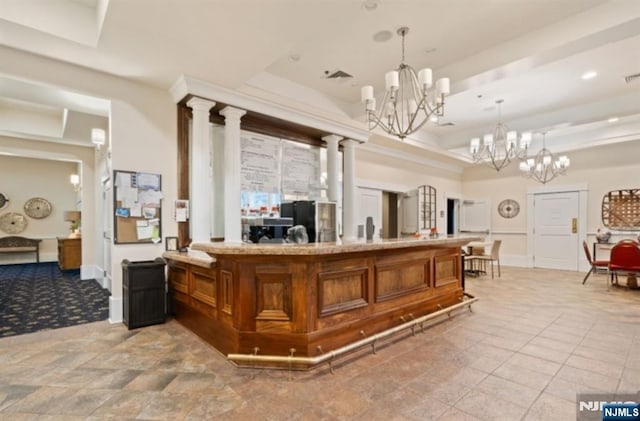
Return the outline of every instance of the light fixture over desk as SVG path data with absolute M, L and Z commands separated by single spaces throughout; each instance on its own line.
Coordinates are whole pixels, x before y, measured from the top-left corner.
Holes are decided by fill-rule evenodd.
M 81 236 L 79 227 L 80 227 L 81 216 L 81 212 L 76 210 L 72 211 L 64 211 L 63 215 L 64 221 L 71 223 L 70 228 L 71 232 L 68 238 L 78 238 Z

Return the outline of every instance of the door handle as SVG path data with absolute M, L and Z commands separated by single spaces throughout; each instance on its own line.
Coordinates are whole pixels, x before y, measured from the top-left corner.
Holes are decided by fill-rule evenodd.
M 575 234 L 577 233 L 577 218 L 573 217 L 575 218 L 572 218 L 572 223 L 571 221 L 572 229 L 572 233 Z

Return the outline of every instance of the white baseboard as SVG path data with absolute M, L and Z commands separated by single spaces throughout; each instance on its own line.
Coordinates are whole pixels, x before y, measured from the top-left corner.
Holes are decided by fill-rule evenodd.
M 109 297 L 109 322 L 113 324 L 120 323 L 123 321 L 123 298 L 121 297 L 117 298 Z
M 96 265 L 82 265 L 81 270 L 81 280 L 91 279 L 95 279 L 102 287 L 111 291 L 111 283 L 109 278 L 104 276 L 104 270 L 100 266 Z
M 527 261 L 527 255 L 500 255 L 500 262 L 502 266 L 528 267 L 530 267 Z
M 501 265 L 505 266 L 509 266 L 529 268 L 534 268 L 532 262 L 529 262 L 526 255 L 501 255 L 500 258 Z M 587 272 L 590 268 L 586 259 L 581 259 L 578 263 L 578 272 Z
M 96 275 L 96 270 L 95 265 L 81 265 L 80 272 L 80 278 L 83 280 L 94 279 L 98 279 Z

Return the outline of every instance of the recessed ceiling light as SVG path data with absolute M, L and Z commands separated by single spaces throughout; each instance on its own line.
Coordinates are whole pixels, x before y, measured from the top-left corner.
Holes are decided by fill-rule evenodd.
M 598 74 L 596 71 L 587 71 L 589 72 L 585 72 L 581 77 L 583 80 L 587 80 L 595 78 Z
M 300 61 L 301 57 L 298 53 L 291 53 L 288 57 L 290 61 L 295 62 L 296 62 Z
M 609 123 L 613 123 L 618 121 L 620 119 L 617 117 L 612 117 L 607 120 Z
M 378 0 L 365 0 L 362 4 L 362 6 L 365 10 L 370 11 L 374 11 L 378 6 Z
M 381 30 L 373 35 L 373 37 L 374 41 L 379 42 L 385 42 L 391 39 L 392 37 L 392 32 L 388 30 Z
M 423 51 L 428 54 L 433 53 L 437 51 L 437 48 L 433 47 L 429 48 L 427 48 Z

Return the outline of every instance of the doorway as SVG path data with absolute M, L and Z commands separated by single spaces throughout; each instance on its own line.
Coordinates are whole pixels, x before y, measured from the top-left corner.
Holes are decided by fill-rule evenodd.
M 447 198 L 447 235 L 456 235 L 459 231 L 459 199 Z
M 382 194 L 382 238 L 398 238 L 398 194 L 393 192 L 383 191 Z

